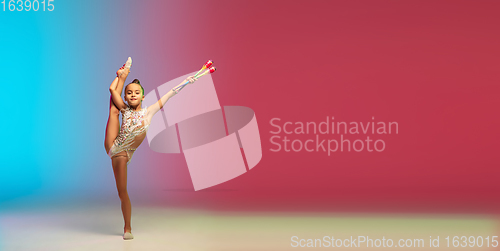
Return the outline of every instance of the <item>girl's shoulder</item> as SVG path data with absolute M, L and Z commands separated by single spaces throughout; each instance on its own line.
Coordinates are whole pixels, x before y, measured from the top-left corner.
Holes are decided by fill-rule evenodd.
M 148 114 L 148 107 L 146 106 L 142 108 L 141 111 L 142 115 L 145 116 Z
M 129 107 L 126 103 L 126 107 L 121 109 L 120 110 L 121 113 L 125 113 L 126 112 L 131 111 L 130 105 Z

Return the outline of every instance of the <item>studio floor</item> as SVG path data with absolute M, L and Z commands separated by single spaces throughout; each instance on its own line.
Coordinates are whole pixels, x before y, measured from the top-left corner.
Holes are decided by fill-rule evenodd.
M 340 245 L 335 239 L 341 239 L 344 245 L 349 245 L 351 236 L 358 244 L 356 250 L 385 249 L 361 242 L 360 235 L 375 242 L 372 245 L 378 245 L 377 240 L 393 240 L 393 250 L 409 250 L 417 247 L 402 247 L 397 244 L 415 245 L 416 240 L 423 240 L 417 250 L 438 249 L 447 249 L 447 236 L 453 246 L 453 237 L 472 236 L 476 243 L 473 247 L 469 246 L 465 250 L 494 250 L 492 240 L 493 236 L 498 236 L 498 218 L 485 215 L 402 215 L 338 214 L 259 212 L 219 212 L 173 208 L 165 206 L 133 205 L 132 226 L 135 239 L 128 241 L 122 239 L 122 218 L 119 204 L 111 203 L 96 203 L 77 206 L 60 204 L 52 206 L 34 207 L 25 204 L 6 208 L 0 211 L 0 250 L 5 251 L 38 250 L 63 250 L 67 251 L 86 250 L 98 251 L 103 250 L 223 250 L 295 250 L 301 246 L 313 245 L 317 248 L 331 248 L 331 238 L 334 238 L 333 245 Z M 439 247 L 430 247 L 431 243 L 439 237 Z M 335 246 L 341 250 L 354 248 Z M 483 242 L 482 247 L 478 247 L 480 238 Z

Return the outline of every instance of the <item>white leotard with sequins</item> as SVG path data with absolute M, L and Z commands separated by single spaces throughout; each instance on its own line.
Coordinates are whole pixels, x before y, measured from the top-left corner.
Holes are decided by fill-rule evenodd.
M 128 107 L 124 109 L 121 109 L 122 119 L 122 125 L 119 134 L 110 149 L 108 154 L 111 158 L 117 154 L 124 151 L 127 153 L 128 159 L 127 165 L 129 163 L 132 157 L 133 153 L 140 144 L 145 137 L 145 133 L 146 133 L 149 127 L 149 123 L 146 118 L 147 116 L 147 107 L 143 108 L 139 111 L 135 111 Z

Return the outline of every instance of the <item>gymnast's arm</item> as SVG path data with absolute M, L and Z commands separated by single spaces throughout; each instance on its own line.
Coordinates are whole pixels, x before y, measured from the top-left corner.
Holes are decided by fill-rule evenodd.
M 192 76 L 190 76 L 180 84 L 170 90 L 154 104 L 148 107 L 148 117 L 150 118 L 160 110 L 170 98 L 176 95 L 183 87 L 179 89 L 180 86 L 187 82 L 190 84 L 194 83 L 197 79 Z

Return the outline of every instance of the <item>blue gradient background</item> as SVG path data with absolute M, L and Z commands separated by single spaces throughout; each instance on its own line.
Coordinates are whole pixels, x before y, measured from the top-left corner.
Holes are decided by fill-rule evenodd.
M 130 30 L 124 17 L 131 16 L 134 8 L 118 1 L 54 1 L 55 8 L 53 12 L 8 12 L 0 12 L 0 65 L 5 101 L 5 115 L 0 126 L 5 134 L 3 138 L 0 183 L 0 203 L 28 195 L 39 195 L 53 197 L 69 195 L 78 192 L 90 193 L 115 184 L 106 181 L 113 180 L 112 172 L 102 172 L 103 166 L 110 159 L 104 154 L 103 139 L 108 110 L 109 94 L 106 90 L 117 68 L 125 61 L 127 56 L 133 56 L 138 43 L 131 34 Z
M 196 69 L 200 66 L 192 62 L 205 62 L 213 53 L 206 48 L 198 48 L 199 44 L 192 44 L 180 50 L 184 38 L 178 33 L 201 28 L 198 23 L 191 23 L 186 27 L 179 25 L 179 21 L 185 19 L 183 13 L 189 10 L 190 4 L 177 1 L 64 1 L 56 0 L 54 11 L 0 12 L 0 66 L 5 95 L 7 116 L 2 120 L 1 129 L 5 134 L 1 147 L 2 157 L 0 168 L 0 210 L 12 204 L 37 202 L 41 204 L 72 199 L 89 198 L 93 200 L 100 196 L 113 196 L 116 200 L 116 189 L 110 161 L 104 150 L 103 142 L 109 107 L 109 85 L 115 76 L 116 71 L 130 55 L 135 61 L 129 80 L 139 78 L 147 92 L 169 80 Z M 183 156 L 156 154 L 143 145 L 134 156 L 135 164 L 129 166 L 129 189 L 138 191 L 139 196 L 149 189 L 165 188 L 165 183 L 174 186 L 180 183 L 188 189 L 193 189 Z M 168 164 L 171 168 L 167 169 L 163 166 L 140 166 L 143 162 Z M 198 50 L 202 51 L 193 57 L 181 52 Z M 162 23 L 156 22 L 156 18 L 166 18 Z

